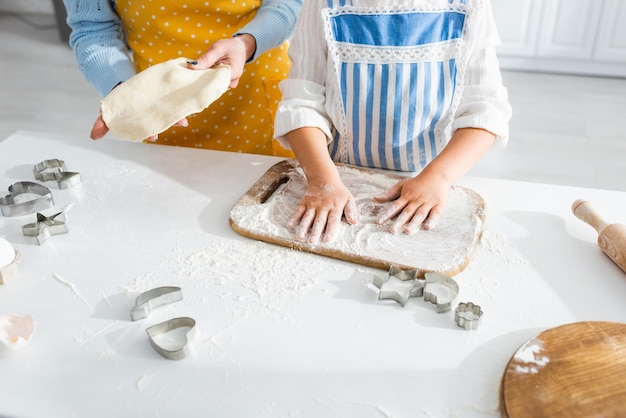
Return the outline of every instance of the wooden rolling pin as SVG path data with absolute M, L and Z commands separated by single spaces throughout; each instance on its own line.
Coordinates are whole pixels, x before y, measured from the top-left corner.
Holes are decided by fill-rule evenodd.
M 612 260 L 626 273 L 626 225 L 620 224 L 609 224 L 602 219 L 591 203 L 584 200 L 576 200 L 572 205 L 572 210 L 575 216 L 593 227 L 598 233 L 598 245 L 607 256 Z

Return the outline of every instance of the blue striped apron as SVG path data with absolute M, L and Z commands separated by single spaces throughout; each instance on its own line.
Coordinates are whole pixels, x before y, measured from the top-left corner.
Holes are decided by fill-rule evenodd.
M 329 8 L 323 10 L 326 36 L 329 47 L 329 58 L 333 63 L 336 75 L 336 94 L 339 98 L 337 113 L 343 117 L 335 128 L 334 139 L 329 146 L 332 157 L 336 161 L 355 165 L 405 171 L 418 171 L 430 162 L 443 148 L 447 142 L 445 131 L 453 115 L 461 65 L 462 37 L 468 18 L 466 0 L 440 0 L 432 2 L 424 9 L 396 5 L 414 3 L 423 5 L 429 2 L 387 2 L 395 6 L 375 8 L 349 5 L 349 0 L 329 0 Z

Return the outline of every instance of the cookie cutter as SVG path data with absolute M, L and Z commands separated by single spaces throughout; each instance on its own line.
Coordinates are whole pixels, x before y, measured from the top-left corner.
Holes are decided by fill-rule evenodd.
M 439 313 L 447 312 L 451 310 L 451 305 L 458 295 L 459 291 L 459 287 L 456 281 L 449 277 L 440 273 L 434 272 L 429 272 L 425 274 L 425 279 L 426 283 L 423 292 L 424 300 L 432 303 L 436 305 L 436 311 Z
M 27 181 L 21 181 L 13 184 L 8 188 L 9 194 L 0 198 L 0 209 L 3 215 L 7 217 L 20 216 L 44 210 L 52 207 L 54 203 L 50 189 L 40 184 Z M 34 195 L 40 196 L 33 199 L 22 201 L 16 201 L 16 197 L 23 195 Z
M 39 245 L 41 245 L 52 236 L 61 234 L 68 233 L 68 229 L 65 220 L 65 216 L 62 211 L 50 216 L 46 216 L 38 212 L 36 222 L 27 224 L 22 226 L 22 231 L 24 236 L 35 237 Z
M 466 330 L 473 330 L 477 329 L 482 318 L 483 312 L 480 306 L 475 304 L 471 302 L 460 302 L 455 311 L 455 320 L 458 326 L 463 328 Z
M 163 357 L 172 360 L 180 360 L 187 356 L 188 348 L 188 344 L 195 335 L 196 333 L 196 321 L 189 317 L 177 317 L 152 326 L 146 329 L 146 333 L 148 334 L 150 343 L 155 350 Z M 185 333 L 183 342 L 179 344 L 174 348 L 167 348 L 155 340 L 159 336 L 174 330 L 186 327 L 190 329 Z
M 147 317 L 153 309 L 182 300 L 183 298 L 181 288 L 173 286 L 165 286 L 152 289 L 141 294 L 135 299 L 135 306 L 131 309 L 130 313 L 132 321 L 142 319 Z
M 379 300 L 386 299 L 394 300 L 404 307 L 409 298 L 414 297 L 422 296 L 424 289 L 424 279 L 418 279 L 416 269 L 403 270 L 391 265 L 387 277 L 374 276 L 373 283 L 379 290 Z
M 54 159 L 48 159 L 50 160 L 45 160 L 35 165 L 33 169 L 34 175 L 37 180 L 44 181 L 56 181 L 58 185 L 59 189 L 67 189 L 74 186 L 82 181 L 81 177 L 79 173 L 66 171 L 66 166 L 64 160 Z

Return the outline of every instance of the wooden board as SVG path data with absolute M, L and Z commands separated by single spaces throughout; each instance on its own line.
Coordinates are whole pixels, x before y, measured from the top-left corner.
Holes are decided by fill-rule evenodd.
M 502 415 L 509 418 L 543 417 L 558 418 L 594 417 L 613 418 L 626 416 L 626 324 L 610 322 L 580 322 L 550 329 L 527 341 L 515 354 L 508 363 L 501 382 L 500 403 Z
M 484 220 L 484 202 L 481 196 L 469 189 L 456 186 L 452 187 L 446 209 L 434 229 L 428 231 L 422 230 L 410 235 L 388 233 L 388 226 L 375 224 L 375 219 L 387 204 L 376 204 L 371 198 L 381 193 L 400 180 L 407 178 L 394 173 L 342 165 L 337 166 L 343 182 L 354 196 L 360 215 L 359 224 L 354 226 L 343 223 L 337 237 L 330 243 L 309 244 L 297 240 L 292 232 L 286 227 L 306 189 L 306 181 L 296 160 L 281 161 L 269 169 L 232 208 L 229 221 L 234 230 L 247 237 L 292 248 L 387 270 L 392 265 L 402 269 L 417 269 L 420 277 L 430 270 L 452 276 L 463 270 L 469 262 L 482 232 Z

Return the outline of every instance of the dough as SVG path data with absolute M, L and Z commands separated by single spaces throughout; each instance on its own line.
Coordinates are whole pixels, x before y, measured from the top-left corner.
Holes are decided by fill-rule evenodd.
M 230 83 L 230 66 L 222 65 L 206 70 L 193 70 L 186 67 L 187 58 L 177 58 L 150 67 L 134 76 L 111 91 L 101 102 L 102 116 L 112 135 L 119 139 L 141 141 L 151 136 L 161 133 L 180 120 L 189 115 L 200 112 L 226 92 Z

